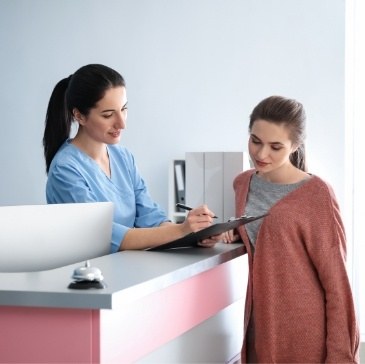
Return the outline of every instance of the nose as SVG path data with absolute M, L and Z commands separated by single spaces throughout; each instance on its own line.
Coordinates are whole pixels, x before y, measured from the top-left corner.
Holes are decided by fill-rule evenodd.
M 117 114 L 117 117 L 114 126 L 117 129 L 125 129 L 126 125 L 126 121 L 127 117 L 126 112 L 121 111 L 121 112 Z
M 258 159 L 263 160 L 268 157 L 269 153 L 269 148 L 264 145 L 262 145 L 257 151 L 257 155 Z

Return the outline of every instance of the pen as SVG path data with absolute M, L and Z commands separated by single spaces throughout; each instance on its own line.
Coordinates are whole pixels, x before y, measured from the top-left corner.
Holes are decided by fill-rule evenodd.
M 181 209 L 187 210 L 189 211 L 193 209 L 193 208 L 180 203 L 178 203 L 177 202 L 176 207 L 183 208 Z M 213 218 L 218 218 L 217 216 L 213 216 Z

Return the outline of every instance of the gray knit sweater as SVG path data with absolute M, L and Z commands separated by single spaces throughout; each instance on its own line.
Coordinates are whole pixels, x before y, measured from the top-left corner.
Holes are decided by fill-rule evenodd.
M 280 184 L 269 182 L 261 178 L 257 174 L 253 174 L 250 184 L 249 192 L 245 212 L 248 216 L 256 216 L 264 214 L 277 202 L 289 193 L 293 191 L 305 182 L 307 178 L 297 183 L 291 184 Z M 262 222 L 262 219 L 258 219 L 246 225 L 246 230 L 252 245 L 255 246 L 255 243 L 258 231 Z

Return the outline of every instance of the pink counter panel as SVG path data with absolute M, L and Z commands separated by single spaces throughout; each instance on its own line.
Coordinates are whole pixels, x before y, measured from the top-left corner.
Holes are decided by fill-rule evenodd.
M 244 258 L 239 247 L 229 247 L 222 244 L 221 248 L 211 252 L 203 251 L 198 260 L 194 255 L 198 253 L 198 249 L 184 257 L 185 265 L 181 265 L 181 252 L 159 254 L 148 252 L 138 256 L 138 260 L 151 260 L 153 276 L 150 280 L 142 281 L 133 286 L 128 285 L 124 289 L 134 293 L 132 299 L 109 285 L 105 292 L 85 292 L 83 298 L 92 306 L 93 296 L 110 294 L 110 307 L 56 307 L 55 295 L 47 306 L 45 291 L 43 304 L 34 303 L 30 306 L 23 302 L 0 306 L 0 363 L 133 363 L 200 324 L 235 302 L 242 299 L 245 293 L 244 281 L 234 278 L 244 274 Z M 180 258 L 176 260 L 176 268 L 156 275 L 156 260 L 169 259 L 168 267 L 180 253 Z M 110 257 L 106 256 L 93 261 L 106 270 Z M 80 305 L 80 294 L 65 290 L 62 294 L 68 294 L 70 301 L 75 297 Z M 120 265 L 127 256 L 120 253 Z M 182 271 L 190 271 L 189 276 Z M 60 302 L 66 304 L 65 297 Z

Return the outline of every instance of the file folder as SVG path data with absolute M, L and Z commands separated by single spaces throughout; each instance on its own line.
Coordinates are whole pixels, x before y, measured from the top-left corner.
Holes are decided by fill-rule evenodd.
M 223 193 L 224 171 L 223 159 L 224 153 L 222 152 L 205 152 L 204 155 L 204 203 L 208 205 L 210 210 L 214 212 L 219 216 L 218 222 L 223 223 L 225 220 L 223 214 L 224 197 Z M 233 193 L 233 178 L 230 183 L 232 187 L 232 195 Z M 234 214 L 234 210 L 233 210 L 229 216 L 233 216 L 231 215 Z
M 186 200 L 185 204 L 192 206 L 199 206 L 205 203 L 204 184 L 204 177 L 205 173 L 204 158 L 205 152 L 187 152 L 185 156 L 186 164 Z M 216 216 L 221 216 L 218 211 L 213 211 L 218 215 Z
M 245 215 L 230 221 L 222 223 L 217 223 L 199 231 L 189 234 L 183 237 L 170 242 L 147 250 L 152 251 L 183 248 L 194 247 L 198 246 L 198 242 L 212 236 L 220 234 L 227 231 L 232 230 L 240 226 L 267 216 L 269 214 L 264 214 L 259 216 L 249 216 Z

